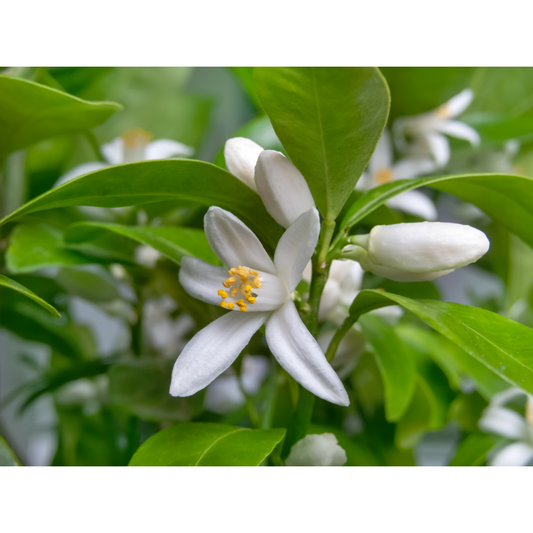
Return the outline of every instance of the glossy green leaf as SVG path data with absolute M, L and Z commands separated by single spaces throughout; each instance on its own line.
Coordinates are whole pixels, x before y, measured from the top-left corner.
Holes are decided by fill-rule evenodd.
M 501 174 L 468 174 L 395 181 L 373 189 L 363 196 L 352 205 L 345 215 L 340 225 L 341 228 L 350 228 L 388 200 L 402 192 L 424 186 L 429 186 L 435 189 L 453 194 L 465 201 L 476 205 L 494 220 L 499 222 L 510 231 L 514 233 L 531 246 L 533 246 L 533 211 L 531 207 L 533 203 L 533 178 L 521 176 Z
M 121 297 L 114 278 L 110 275 L 108 271 L 102 268 L 98 270 L 91 270 L 68 268 L 64 268 L 59 272 L 55 278 L 57 282 L 68 294 L 77 296 L 89 301 L 98 302 L 109 302 Z
M 20 466 L 19 462 L 15 455 L 1 436 L 0 438 L 0 466 Z
M 14 273 L 21 273 L 34 271 L 41 268 L 80 265 L 99 262 L 97 258 L 88 256 L 75 250 L 69 250 L 64 245 L 61 232 L 43 225 L 17 225 L 12 234 L 10 244 L 6 254 L 6 263 L 9 270 Z
M 183 256 L 194 256 L 213 264 L 219 264 L 218 259 L 210 247 L 206 236 L 203 230 L 179 227 L 160 227 L 146 226 L 138 227 L 96 222 L 83 222 L 72 225 L 65 234 L 64 238 L 67 243 L 74 244 L 90 243 L 95 240 L 97 241 L 109 231 L 131 239 L 139 243 L 151 246 L 179 265 Z
M 470 435 L 460 443 L 453 458 L 450 463 L 450 466 L 479 466 L 486 463 L 487 453 L 502 439 L 482 433 L 478 432 Z
M 267 212 L 258 194 L 248 187 L 236 177 L 212 164 L 193 160 L 159 160 L 119 165 L 90 173 L 68 182 L 42 195 L 26 204 L 0 221 L 0 225 L 12 220 L 21 215 L 54 208 L 70 206 L 83 206 L 116 207 L 184 199 L 201 203 L 207 206 L 215 205 L 232 212 L 273 249 L 282 232 L 280 227 Z
M 0 274 L 0 286 L 8 288 L 13 290 L 31 299 L 37 303 L 51 313 L 54 317 L 59 318 L 61 315 L 56 309 L 27 288 L 13 280 L 7 277 Z
M 239 80 L 248 96 L 258 111 L 263 112 L 260 100 L 255 87 L 253 76 L 254 67 L 230 67 L 230 69 L 236 76 Z
M 108 102 L 89 102 L 48 87 L 24 80 L 0 75 L 0 107 L 2 111 L 0 118 L 0 157 L 47 138 L 68 133 L 76 133 L 89 130 L 106 121 L 117 109 L 122 109 L 119 104 Z
M 409 404 L 415 388 L 416 366 L 409 348 L 405 345 L 395 333 L 393 329 L 377 316 L 366 315 L 359 320 L 365 336 L 374 349 L 378 367 L 381 373 L 385 389 L 385 408 L 387 419 L 391 421 L 396 421 L 403 415 Z
M 286 434 L 284 429 L 254 430 L 220 424 L 204 423 L 187 423 L 174 426 L 158 433 L 149 439 L 139 448 L 130 461 L 130 466 L 259 466 Z
M 376 68 L 265 68 L 255 68 L 255 82 L 262 105 L 270 118 L 277 134 L 291 160 L 302 173 L 307 181 L 316 203 L 325 219 L 334 220 L 350 195 L 373 153 L 387 120 L 390 98 L 385 80 Z
M 533 329 L 486 310 L 459 304 L 428 300 L 413 300 L 400 296 L 383 292 L 366 290 L 359 292 L 350 309 L 351 316 L 357 317 L 374 309 L 390 305 L 398 304 L 410 311 L 470 355 L 478 360 L 502 378 L 513 385 L 533 393 Z

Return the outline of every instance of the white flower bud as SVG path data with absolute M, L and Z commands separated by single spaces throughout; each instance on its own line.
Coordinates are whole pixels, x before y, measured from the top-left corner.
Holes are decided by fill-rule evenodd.
M 153 268 L 162 255 L 159 251 L 148 245 L 139 245 L 135 250 L 135 259 L 136 263 L 142 266 L 149 268 Z
M 346 453 L 343 448 L 338 445 L 337 437 L 330 433 L 316 434 L 308 435 L 296 443 L 291 449 L 291 451 L 286 461 L 286 466 L 343 466 L 347 461 Z
M 315 204 L 306 180 L 292 162 L 279 152 L 265 149 L 259 156 L 255 169 L 255 183 L 259 194 L 268 212 L 279 224 L 286 228 L 292 224 L 298 217 L 315 206 Z
M 362 246 L 367 250 L 369 259 L 374 265 L 383 266 L 406 272 L 433 272 L 459 268 L 467 265 L 476 261 L 488 251 L 491 244 L 484 233 L 472 227 L 460 224 L 433 222 L 423 222 L 419 223 L 407 223 L 384 226 L 375 226 L 368 236 L 353 238 L 354 243 Z
M 263 148 L 248 138 L 236 137 L 228 140 L 225 145 L 224 154 L 226 165 L 229 171 L 255 191 L 258 191 L 254 179 L 254 170 L 259 156 L 263 150 Z
M 358 246 L 349 246 L 344 248 L 343 253 L 344 258 L 353 260 L 359 262 L 362 268 L 384 278 L 400 282 L 411 282 L 430 281 L 448 274 L 455 270 L 451 269 L 446 270 L 429 272 L 408 272 L 374 264 L 370 260 L 366 251 L 362 248 Z

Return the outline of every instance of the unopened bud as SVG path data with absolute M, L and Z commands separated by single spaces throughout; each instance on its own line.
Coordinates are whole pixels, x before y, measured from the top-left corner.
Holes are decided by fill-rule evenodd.
M 347 460 L 346 452 L 338 444 L 337 438 L 332 433 L 326 433 L 322 434 L 316 434 L 308 435 L 296 443 L 291 449 L 291 451 L 286 461 L 286 466 L 343 466 Z
M 228 140 L 225 145 L 224 154 L 226 165 L 229 171 L 255 191 L 258 191 L 254 179 L 254 170 L 259 156 L 263 150 L 263 148 L 248 138 L 236 137 Z

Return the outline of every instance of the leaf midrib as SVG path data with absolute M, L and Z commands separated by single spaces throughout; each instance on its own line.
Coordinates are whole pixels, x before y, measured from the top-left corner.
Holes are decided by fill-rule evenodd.
M 199 464 L 202 459 L 209 450 L 219 442 L 228 436 L 235 433 L 245 431 L 250 431 L 244 428 L 238 428 L 233 431 L 228 432 L 221 436 L 210 444 L 203 452 L 194 465 L 195 466 L 199 466 Z

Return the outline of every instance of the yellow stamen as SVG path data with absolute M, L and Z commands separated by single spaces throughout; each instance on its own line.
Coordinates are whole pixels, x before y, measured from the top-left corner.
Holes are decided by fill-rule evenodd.
M 251 276 L 257 276 L 259 273 L 257 271 L 249 269 L 249 272 Z
M 244 281 L 248 280 L 250 276 L 248 272 L 243 268 L 239 268 L 237 271 L 237 275 L 239 276 L 242 281 Z
M 226 308 L 228 306 L 227 302 L 223 301 L 222 302 L 221 300 L 220 305 L 222 308 Z
M 389 168 L 382 168 L 375 172 L 374 177 L 376 182 L 381 185 L 382 184 L 391 182 L 393 179 L 393 173 L 391 169 Z
M 235 304 L 240 307 L 244 305 L 245 305 L 243 300 L 241 299 L 237 301 L 236 300 Z
M 141 129 L 135 129 L 130 131 L 125 132 L 122 137 L 124 144 L 127 148 L 134 148 L 140 146 L 145 146 L 153 140 L 153 135 Z
M 246 300 L 251 304 L 255 303 L 256 298 L 248 294 L 247 296 L 246 294 Z
M 231 296 L 234 297 L 235 297 L 238 291 L 238 289 L 237 288 L 233 288 L 231 291 Z
M 261 281 L 259 276 L 255 276 L 257 277 L 254 277 L 253 282 L 256 288 L 261 288 Z
M 237 273 L 237 269 L 235 268 L 231 268 L 228 272 L 229 275 L 231 276 L 235 276 Z
M 247 307 L 244 305 L 243 304 L 240 308 L 241 312 L 245 312 L 247 311 Z
M 219 290 L 218 291 L 218 295 L 222 297 L 223 299 L 227 298 L 227 292 L 221 289 Z
M 230 309 L 234 309 L 235 306 L 234 305 L 232 302 L 230 302 L 227 304 L 227 308 Z M 221 302 L 224 303 L 226 302 Z
M 245 290 L 246 293 L 249 293 L 250 292 L 252 287 L 250 286 L 252 285 L 247 285 L 244 290 Z
M 437 117 L 445 119 L 451 118 L 450 112 L 449 111 L 448 104 L 443 104 L 437 109 L 436 114 Z
M 236 282 L 236 278 L 234 277 L 230 277 L 223 281 L 222 283 L 224 287 L 228 288 Z

